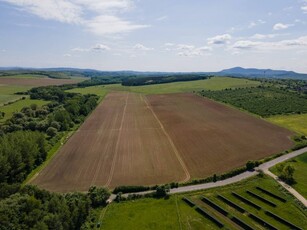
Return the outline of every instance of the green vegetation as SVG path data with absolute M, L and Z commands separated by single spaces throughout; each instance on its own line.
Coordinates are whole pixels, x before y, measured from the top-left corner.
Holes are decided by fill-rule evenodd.
M 247 212 L 253 214 L 279 229 L 288 229 L 285 225 L 266 214 L 265 211 L 269 211 L 302 228 L 307 225 L 307 211 L 300 208 L 294 200 L 294 198 L 286 192 L 279 184 L 269 177 L 263 176 L 261 177 L 257 176 L 250 179 L 227 186 L 200 191 L 176 195 L 172 195 L 168 198 L 164 199 L 144 198 L 131 201 L 125 201 L 111 204 L 102 211 L 101 215 L 96 214 L 96 221 L 94 216 L 92 220 L 93 229 L 190 229 L 216 229 L 216 225 L 208 219 L 196 211 L 196 206 L 200 207 L 224 224 L 224 229 L 237 229 L 237 227 L 231 220 L 232 216 L 257 229 L 263 229 L 252 218 L 248 216 Z M 228 213 L 227 217 L 218 213 L 216 210 L 201 201 L 201 195 L 209 199 Z M 260 211 L 239 200 L 230 193 L 235 192 L 260 206 Z M 277 207 L 273 207 L 253 197 L 246 193 L 247 189 L 272 202 L 276 203 Z M 256 189 L 257 185 L 277 195 L 286 199 L 285 203 L 266 194 Z M 245 210 L 245 214 L 218 198 L 218 195 L 222 196 Z M 181 199 L 185 197 L 197 206 L 187 204 Z M 94 223 L 99 223 L 98 227 Z
M 291 165 L 295 170 L 293 174 L 294 183 L 291 186 L 307 199 L 307 169 L 306 171 L 307 165 L 307 152 L 297 157 L 283 163 L 277 165 L 270 169 L 274 174 L 278 175 L 278 170 L 281 165 L 284 167 Z
M 102 98 L 107 94 L 108 90 L 107 91 L 107 86 L 103 85 L 99 85 L 101 86 L 93 86 L 82 88 L 75 88 L 67 90 L 66 92 L 75 93 L 79 93 L 84 95 L 89 94 L 94 94 Z
M 76 88 L 67 91 L 86 94 L 91 93 L 91 94 L 104 95 L 109 91 L 127 91 L 139 93 L 150 94 L 178 93 L 183 92 L 191 92 L 200 90 L 204 89 L 209 90 L 220 90 L 228 88 L 251 87 L 260 85 L 260 82 L 244 79 L 225 77 L 212 77 L 212 78 L 204 80 L 191 81 L 187 82 L 180 82 L 160 84 L 141 86 L 123 86 L 119 84 L 102 85 L 86 87 L 87 88 Z
M 275 116 L 267 118 L 270 122 L 274 123 L 281 126 L 300 134 L 306 135 L 307 137 L 307 114 L 296 114 L 294 115 L 283 115 Z
M 307 97 L 298 93 L 296 93 L 272 87 L 260 87 L 255 88 L 245 89 L 240 89 L 230 90 L 228 89 L 220 91 L 209 91 L 203 90 L 199 93 L 203 96 L 211 98 L 215 100 L 235 106 L 243 109 L 255 114 L 265 117 L 282 114 L 307 113 Z
M 25 96 L 23 95 L 16 95 L 15 93 L 21 92 L 25 92 L 33 87 L 29 86 L 20 86 L 4 85 L 0 85 L 0 109 L 1 111 L 1 106 L 9 102 L 12 102 L 17 100 L 23 97 Z
M 41 107 L 29 100 L 30 105 L 22 104 L 25 106 L 18 112 L 14 113 L 12 117 L 0 125 L 0 144 L 4 147 L 0 149 L 0 166 L 1 170 L 0 181 L 2 187 L 8 187 L 17 183 L 20 185 L 31 172 L 45 161 L 49 150 L 54 153 L 53 147 L 57 148 L 58 144 L 62 139 L 65 133 L 82 123 L 86 116 L 96 107 L 98 98 L 92 95 L 86 95 L 67 93 L 60 87 L 42 87 L 29 90 L 30 98 L 47 104 Z M 40 135 L 37 140 L 35 135 Z M 47 101 L 53 101 L 48 103 Z M 16 105 L 17 103 L 11 104 Z
M 15 113 L 20 112 L 22 108 L 35 104 L 39 107 L 41 107 L 49 103 L 48 101 L 40 100 L 32 100 L 29 98 L 27 98 L 23 100 L 19 100 L 13 103 L 0 107 L 0 111 L 5 113 L 4 117 L 1 119 L 0 117 L 0 122 L 3 122 L 7 120 L 8 119 L 12 118 L 14 112 Z
M 168 199 L 160 199 L 148 198 L 132 201 L 128 201 L 120 203 L 111 203 L 105 212 L 104 217 L 101 221 L 101 229 L 173 229 L 215 229 L 215 227 L 210 225 L 210 222 L 202 217 L 199 213 L 192 211 L 190 207 L 182 201 L 179 196 L 172 196 Z
M 23 78 L 29 79 L 44 78 L 48 77 L 46 75 L 36 74 L 15 74 L 17 75 L 2 76 L 0 76 L 0 77 L 4 77 L 17 78 L 21 78 L 25 79 Z
M 103 188 L 92 187 L 88 194 L 75 193 L 65 194 L 58 194 L 45 191 L 32 186 L 25 185 L 25 181 L 28 181 L 41 167 L 48 162 L 71 131 L 80 124 L 91 111 L 96 107 L 98 96 L 67 93 L 63 92 L 67 87 L 56 86 L 54 87 L 43 87 L 31 89 L 29 93 L 31 99 L 26 99 L 21 102 L 30 101 L 29 105 L 23 103 L 20 111 L 15 113 L 0 126 L 0 230 L 11 229 L 80 229 L 92 208 L 105 205 L 110 195 L 109 191 Z M 40 107 L 36 104 L 32 104 L 33 100 L 46 104 Z M 12 106 L 16 106 L 18 102 L 12 104 Z
M 163 74 L 155 76 L 137 77 L 132 77 L 125 79 L 123 79 L 122 84 L 122 85 L 127 86 L 137 86 L 144 85 L 159 84 L 175 82 L 182 82 L 189 81 L 202 80 L 207 79 L 211 77 L 206 74 L 195 74 L 191 73 L 193 74 Z

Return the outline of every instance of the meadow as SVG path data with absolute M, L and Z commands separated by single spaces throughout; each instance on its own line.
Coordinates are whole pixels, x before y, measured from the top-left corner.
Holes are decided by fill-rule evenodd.
M 1 120 L 0 118 L 0 122 L 4 122 L 5 121 L 13 116 L 13 113 L 21 111 L 22 108 L 25 107 L 35 104 L 39 107 L 40 107 L 49 103 L 49 101 L 39 100 L 34 100 L 29 98 L 25 98 L 27 99 L 17 101 L 11 104 L 3 106 L 0 107 L 0 111 L 5 113 L 4 117 Z
M 15 101 L 24 96 L 25 95 L 17 95 L 14 93 L 21 92 L 25 92 L 33 87 L 29 86 L 24 86 L 6 85 L 1 85 L 0 83 L 0 112 L 1 110 L 1 105 L 3 105 L 6 103 L 10 102 Z
M 248 212 L 253 214 L 279 229 L 289 229 L 285 225 L 279 222 L 265 213 L 265 211 L 270 211 L 303 229 L 307 224 L 307 212 L 299 207 L 291 196 L 283 190 L 279 184 L 272 179 L 265 176 L 261 177 L 258 176 L 230 185 L 218 188 L 176 195 L 172 195 L 167 199 L 161 199 L 145 198 L 137 200 L 118 203 L 113 203 L 105 210 L 103 210 L 104 214 L 102 219 L 100 219 L 101 229 L 216 229 L 216 226 L 208 219 L 197 212 L 194 207 L 191 207 L 181 199 L 185 196 L 192 201 L 198 206 L 204 209 L 225 225 L 222 229 L 238 229 L 238 225 L 235 224 L 229 219 L 234 216 L 238 218 L 255 229 L 266 229 L 248 216 Z M 201 196 L 205 196 L 228 212 L 229 213 L 227 217 L 218 213 L 200 200 Z M 277 207 L 272 207 L 250 196 L 245 192 L 249 190 L 261 195 L 272 202 L 276 203 Z M 242 213 L 231 207 L 217 198 L 218 194 L 223 196 L 241 206 L 246 211 Z M 235 198 L 230 192 L 235 192 L 262 207 L 260 211 Z M 286 199 L 285 203 L 275 199 L 257 190 L 256 186 L 266 189 L 277 195 Z
M 87 93 L 98 94 L 104 94 L 108 91 L 125 91 L 137 93 L 148 94 L 162 94 L 171 93 L 190 92 L 202 90 L 204 89 L 209 90 L 220 90 L 228 88 L 235 88 L 254 87 L 260 85 L 260 82 L 246 79 L 233 78 L 227 77 L 211 77 L 213 78 L 202 80 L 191 81 L 185 82 L 179 82 L 160 84 L 141 86 L 123 86 L 119 84 L 104 85 L 88 87 L 84 88 L 78 88 L 67 91 L 70 92 L 77 92 L 85 94 Z
M 292 165 L 295 169 L 294 176 L 295 183 L 291 186 L 295 189 L 302 195 L 307 199 L 307 169 L 306 171 L 307 165 L 307 152 L 297 157 L 285 162 L 285 165 Z M 277 175 L 278 175 L 277 168 L 279 166 L 276 166 L 270 169 L 270 170 Z
M 302 135 L 307 135 L 307 114 L 295 114 L 293 115 L 282 115 L 274 116 L 267 118 L 267 120 L 275 124 L 279 125 L 295 132 Z

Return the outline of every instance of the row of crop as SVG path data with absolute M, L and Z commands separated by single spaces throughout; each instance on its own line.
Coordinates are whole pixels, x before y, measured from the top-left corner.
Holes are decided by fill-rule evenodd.
M 256 194 L 248 190 L 246 192 L 250 195 L 263 202 L 273 207 L 274 207 L 278 206 L 274 203 Z
M 266 194 L 276 199 L 285 203 L 286 202 L 286 198 L 285 200 L 284 198 L 277 195 L 258 186 L 255 188 Z

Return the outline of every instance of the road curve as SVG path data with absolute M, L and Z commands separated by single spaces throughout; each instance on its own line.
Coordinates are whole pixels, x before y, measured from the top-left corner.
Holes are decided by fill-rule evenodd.
M 307 152 L 307 147 L 300 149 L 287 154 L 283 155 L 272 160 L 262 164 L 255 168 L 255 171 L 247 171 L 233 177 L 215 182 L 211 182 L 202 184 L 193 185 L 170 189 L 170 194 L 189 192 L 207 189 L 217 187 L 223 186 L 238 182 L 245 179 L 249 178 L 258 174 L 257 170 L 261 170 L 276 179 L 276 177 L 273 173 L 274 176 L 270 175 L 269 168 L 270 168 L 277 164 L 285 161 L 300 155 L 306 152 Z M 307 203 L 305 198 L 303 197 L 292 188 L 290 186 L 286 185 L 286 187 L 284 186 L 287 190 L 297 198 L 306 206 Z M 150 193 L 155 191 L 144 191 L 146 192 L 132 193 L 135 194 L 145 194 Z M 125 194 L 126 197 L 130 194 Z M 280 183 L 279 179 L 277 181 Z M 290 187 L 291 189 L 288 188 Z

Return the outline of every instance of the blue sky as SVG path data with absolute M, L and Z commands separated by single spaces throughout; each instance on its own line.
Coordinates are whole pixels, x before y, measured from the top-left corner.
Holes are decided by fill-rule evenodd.
M 90 68 L 105 70 L 177 71 L 215 71 L 236 66 L 263 68 L 284 69 L 307 73 L 307 0 L 260 0 L 256 1 L 246 0 L 127 0 L 0 0 L 0 66 L 49 67 L 67 67 Z

